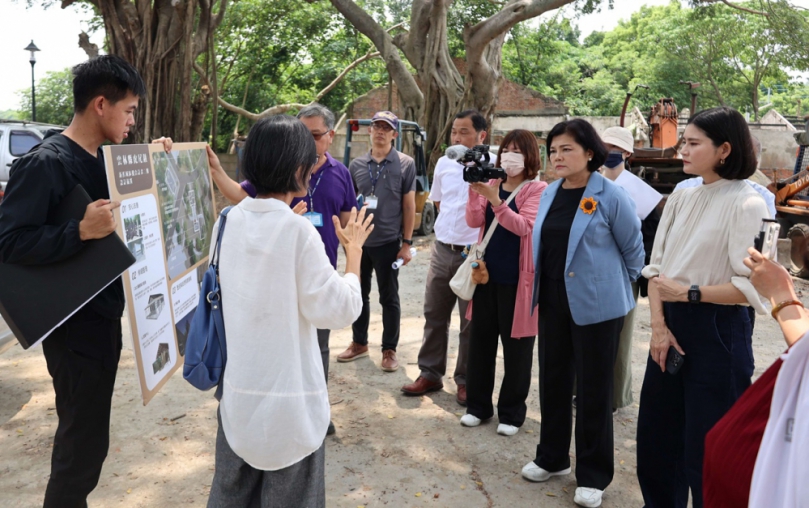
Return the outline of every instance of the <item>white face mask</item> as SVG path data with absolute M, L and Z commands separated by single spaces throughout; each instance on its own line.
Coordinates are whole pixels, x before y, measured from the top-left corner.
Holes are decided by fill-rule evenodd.
M 524 157 L 521 153 L 507 152 L 501 155 L 499 161 L 501 166 L 509 176 L 513 177 L 518 175 L 524 171 Z

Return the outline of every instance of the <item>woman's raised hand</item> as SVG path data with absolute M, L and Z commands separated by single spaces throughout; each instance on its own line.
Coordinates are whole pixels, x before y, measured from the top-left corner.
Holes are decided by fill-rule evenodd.
M 292 208 L 293 212 L 298 215 L 304 215 L 308 210 L 308 206 L 306 202 L 307 201 L 300 201 Z
M 371 223 L 373 219 L 373 214 L 366 215 L 367 207 L 364 207 L 358 211 L 355 207 L 351 210 L 348 221 L 345 228 L 342 227 L 339 218 L 333 215 L 333 221 L 338 239 L 345 249 L 356 248 L 361 248 L 372 231 L 374 227 Z

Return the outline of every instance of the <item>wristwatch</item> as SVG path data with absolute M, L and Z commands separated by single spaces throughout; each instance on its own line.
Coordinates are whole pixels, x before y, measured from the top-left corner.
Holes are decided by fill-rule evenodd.
M 692 285 L 688 291 L 688 302 L 692 304 L 700 303 L 701 299 L 701 291 L 698 285 Z
M 402 239 L 402 242 L 412 246 L 413 245 L 413 241 L 410 239 Z

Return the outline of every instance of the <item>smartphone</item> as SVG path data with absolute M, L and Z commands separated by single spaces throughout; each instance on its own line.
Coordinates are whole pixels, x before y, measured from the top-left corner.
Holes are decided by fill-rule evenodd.
M 671 346 L 667 353 L 666 368 L 667 372 L 673 375 L 677 373 L 680 369 L 684 363 L 684 359 L 682 355 L 672 346 Z
M 754 242 L 754 248 L 760 252 L 766 259 L 775 260 L 777 255 L 777 241 L 779 237 L 780 229 L 780 225 L 776 219 L 763 219 L 761 225 L 760 231 Z

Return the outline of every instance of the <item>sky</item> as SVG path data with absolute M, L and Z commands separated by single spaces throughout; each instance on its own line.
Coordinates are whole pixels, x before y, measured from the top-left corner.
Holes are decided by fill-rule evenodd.
M 88 22 L 92 13 L 74 5 L 63 10 L 59 8 L 59 2 L 47 9 L 40 7 L 38 0 L 33 7 L 27 8 L 25 0 L 0 0 L 0 18 L 3 22 L 0 31 L 0 111 L 19 108 L 18 90 L 30 91 L 31 73 L 29 53 L 23 50 L 32 40 L 41 51 L 36 54 L 35 76 L 38 80 L 49 71 L 58 71 L 86 60 L 87 56 L 78 46 L 78 36 L 80 32 L 89 30 Z M 580 27 L 583 37 L 596 30 L 607 31 L 615 27 L 621 19 L 627 19 L 643 5 L 666 5 L 672 0 L 614 0 L 615 8 L 611 10 L 604 8 L 600 12 L 578 18 L 575 23 Z M 103 48 L 103 30 L 90 35 L 92 42 Z M 794 4 L 809 8 L 809 0 L 793 0 Z

